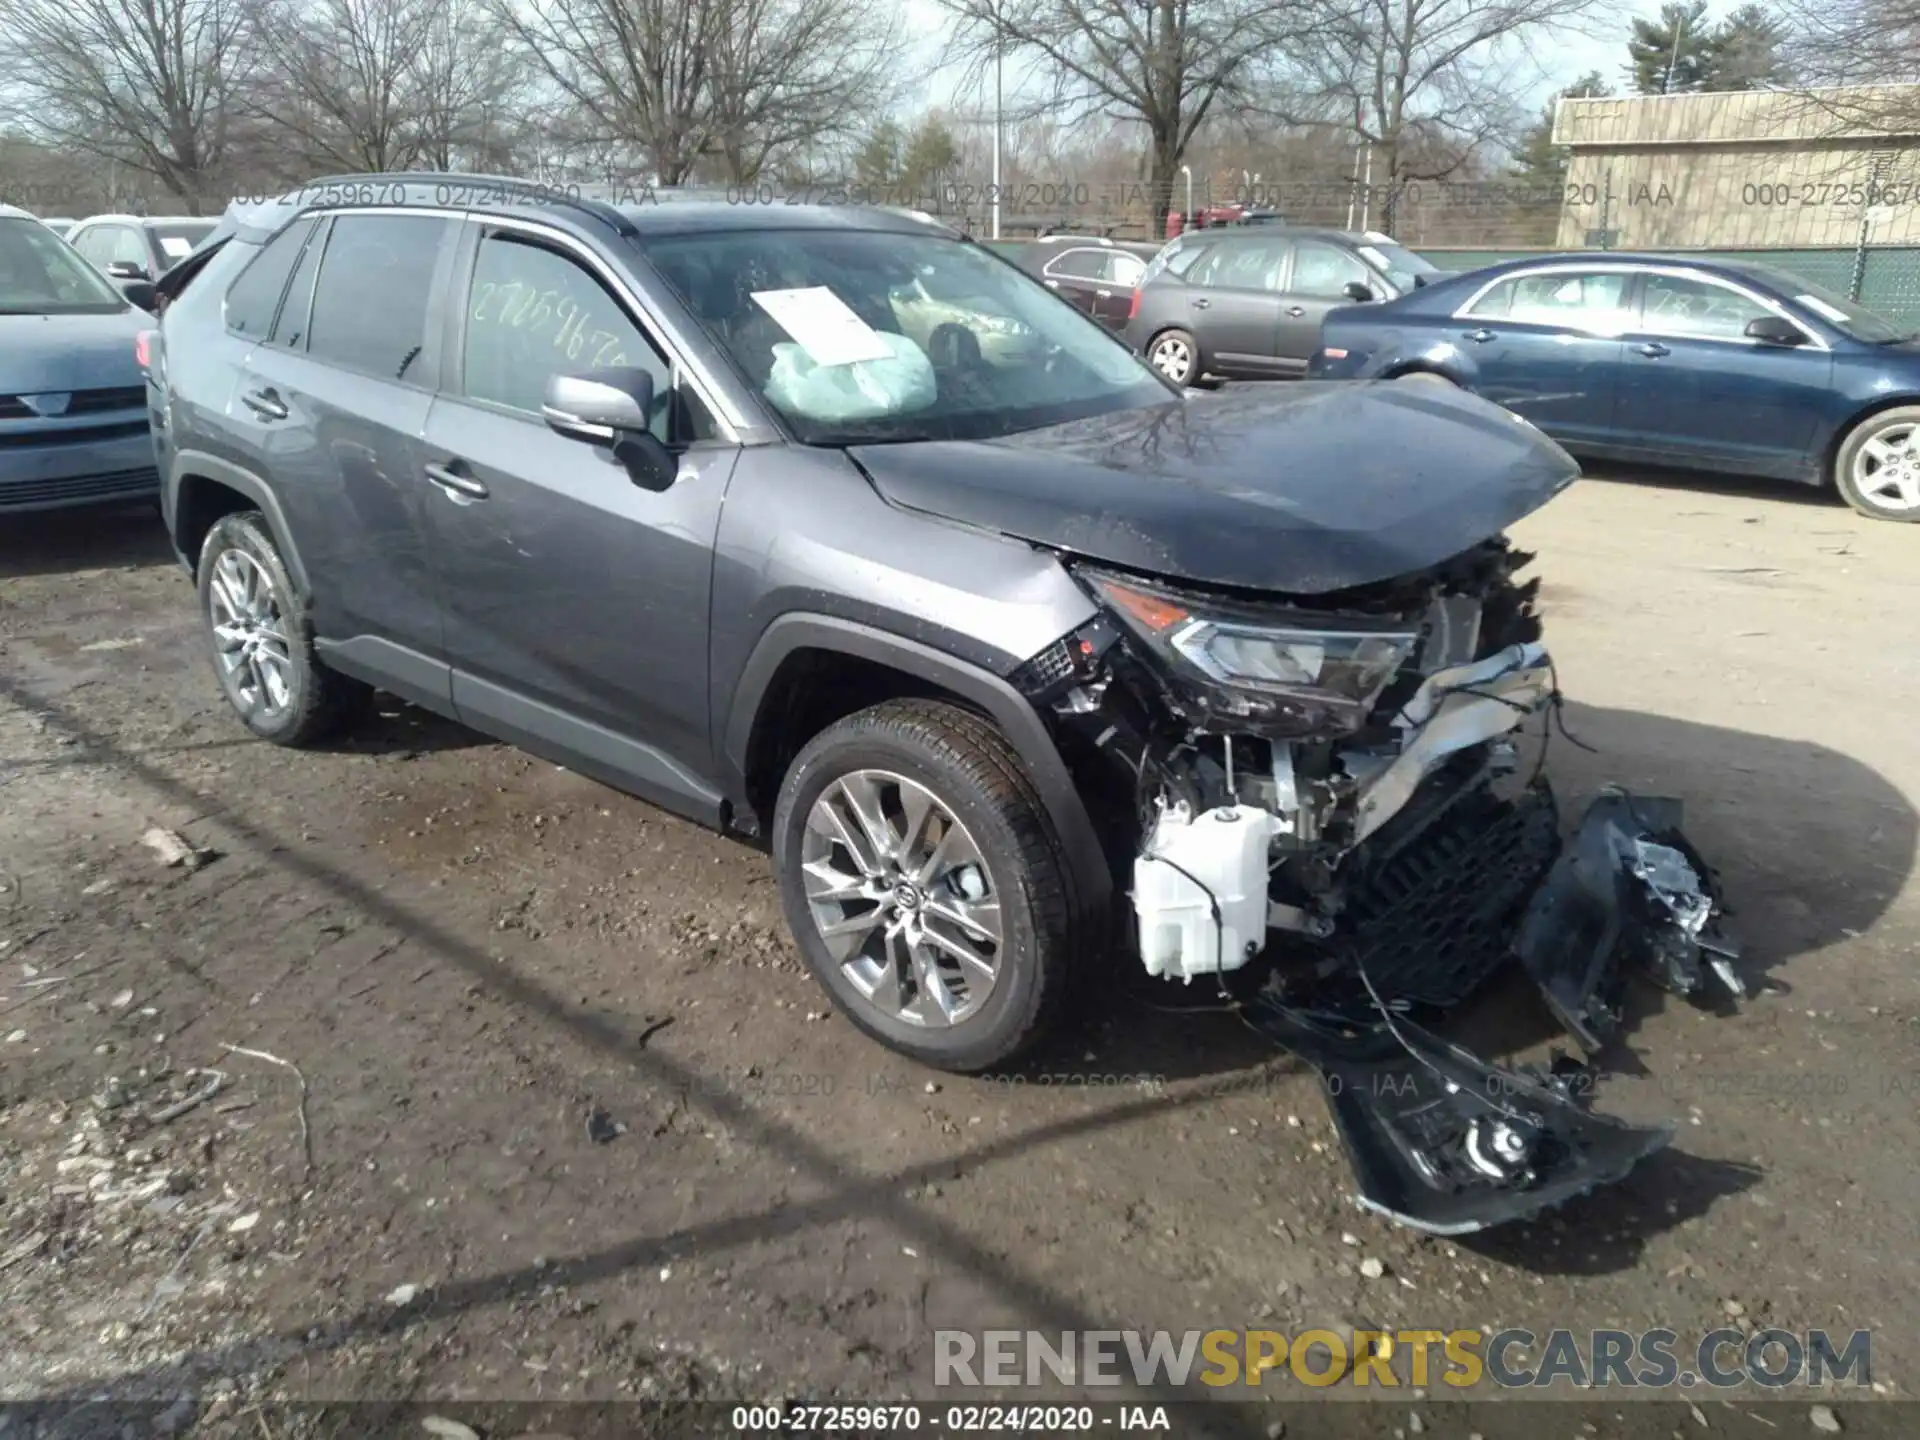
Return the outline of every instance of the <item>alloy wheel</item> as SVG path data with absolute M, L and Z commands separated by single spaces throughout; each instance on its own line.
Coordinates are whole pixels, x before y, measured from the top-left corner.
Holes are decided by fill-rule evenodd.
M 256 558 L 240 549 L 227 549 L 215 563 L 208 592 L 217 659 L 225 684 L 243 711 L 272 714 L 285 710 L 292 703 L 293 668 L 285 620 L 269 574 Z
M 1150 358 L 1155 367 L 1171 381 L 1184 384 L 1189 377 L 1193 362 L 1191 347 L 1183 340 L 1172 336 L 1162 338 L 1153 346 Z
M 834 962 L 865 1001 L 892 1020 L 930 1028 L 958 1025 L 980 1011 L 1000 979 L 1004 936 L 997 890 L 978 844 L 950 808 L 924 785 L 889 771 L 862 769 L 844 774 L 827 786 L 808 812 L 801 848 L 802 879 L 812 920 Z
M 1912 425 L 1895 425 L 1881 431 L 1863 444 L 1854 458 L 1854 486 L 1858 493 L 1875 507 L 1891 512 L 1920 511 L 1920 448 L 1913 443 L 1920 428 Z

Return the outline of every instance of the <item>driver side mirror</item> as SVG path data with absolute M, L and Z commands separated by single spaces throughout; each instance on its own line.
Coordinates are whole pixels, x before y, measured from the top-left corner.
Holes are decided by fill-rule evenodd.
M 1344 295 L 1349 299 L 1359 303 L 1366 303 L 1371 301 L 1375 298 L 1372 289 L 1363 282 L 1355 281 L 1348 281 L 1343 288 Z
M 1806 343 L 1807 337 L 1799 327 L 1781 317 L 1769 315 L 1752 319 L 1745 327 L 1744 333 L 1747 337 L 1765 344 L 1785 346 L 1799 346 Z
M 647 370 L 628 367 L 614 367 L 582 373 L 561 373 L 548 377 L 542 412 L 548 427 L 560 435 L 607 449 L 626 469 L 634 485 L 656 493 L 669 489 L 677 476 L 678 459 L 649 429 L 654 405 L 653 377 Z
M 146 281 L 152 278 L 146 268 L 134 262 L 124 261 L 113 261 L 108 264 L 106 274 L 117 280 Z

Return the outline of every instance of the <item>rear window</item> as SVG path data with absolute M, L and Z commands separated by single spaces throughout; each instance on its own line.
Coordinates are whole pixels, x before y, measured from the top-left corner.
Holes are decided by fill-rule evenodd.
M 270 334 L 291 274 L 314 224 L 310 218 L 290 226 L 261 250 L 228 290 L 225 303 L 225 316 L 228 329 L 238 335 L 257 340 L 266 338 Z

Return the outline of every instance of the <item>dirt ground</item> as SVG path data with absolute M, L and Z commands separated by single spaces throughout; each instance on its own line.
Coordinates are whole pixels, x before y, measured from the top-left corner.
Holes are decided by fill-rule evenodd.
M 1686 798 L 1691 838 L 1723 869 L 1756 998 L 1720 1015 L 1641 993 L 1598 1098 L 1604 1111 L 1679 1121 L 1678 1141 L 1628 1180 L 1538 1223 L 1458 1242 L 1421 1238 L 1357 1211 L 1317 1085 L 1229 1016 L 1169 1013 L 1185 996 L 1121 973 L 1036 1063 L 1005 1079 L 938 1077 L 880 1051 L 831 1014 L 786 940 L 764 858 L 553 766 L 399 706 L 330 751 L 295 755 L 247 738 L 223 706 L 202 651 L 191 590 L 145 512 L 0 522 L 0 1398 L 211 1394 L 481 1400 L 930 1395 L 937 1328 L 1670 1327 L 1687 1336 L 1727 1323 L 1872 1330 L 1876 1389 L 1907 1395 L 1916 1358 L 1916 993 L 1920 535 L 1797 493 L 1613 476 L 1584 481 L 1518 532 L 1537 551 L 1570 732 L 1599 753 L 1555 741 L 1548 766 L 1568 801 L 1608 781 Z M 1476 1038 L 1502 1056 L 1542 1054 L 1553 1026 L 1518 985 L 1473 1016 Z M 203 851 L 170 868 L 141 839 L 156 826 Z

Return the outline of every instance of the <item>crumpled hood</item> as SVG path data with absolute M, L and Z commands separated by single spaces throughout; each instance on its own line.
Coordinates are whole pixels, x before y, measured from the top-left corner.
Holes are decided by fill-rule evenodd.
M 133 344 L 140 329 L 154 325 L 151 317 L 132 309 L 112 314 L 0 315 L 0 396 L 136 386 L 143 383 Z
M 887 500 L 896 505 L 1175 580 L 1308 596 L 1411 574 L 1458 554 L 1542 506 L 1578 475 L 1578 464 L 1536 429 L 1463 392 L 1427 384 L 1290 382 L 1195 394 L 1181 401 L 981 442 L 947 441 L 852 447 L 849 452 Z

